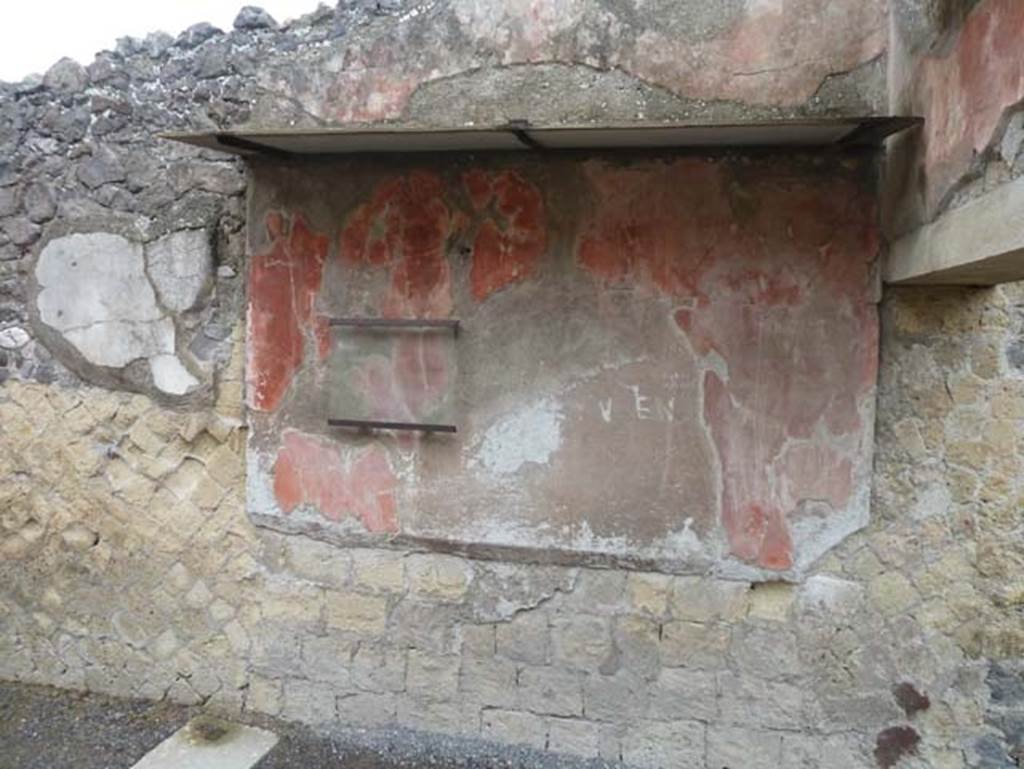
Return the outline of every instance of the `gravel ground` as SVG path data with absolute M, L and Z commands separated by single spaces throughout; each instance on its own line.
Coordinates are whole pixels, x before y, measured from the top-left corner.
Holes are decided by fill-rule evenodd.
M 163 703 L 128 700 L 0 681 L 0 769 L 129 769 L 138 759 L 190 720 L 199 710 Z M 254 769 L 608 769 L 607 762 L 565 759 L 532 750 L 503 748 L 486 743 L 430 736 L 401 730 L 373 731 L 338 729 L 324 735 L 305 727 L 254 716 L 245 721 L 276 732 L 281 740 Z
M 186 723 L 189 715 L 186 709 L 166 704 L 121 700 L 42 687 L 0 683 L 0 769 L 127 769 L 153 747 Z

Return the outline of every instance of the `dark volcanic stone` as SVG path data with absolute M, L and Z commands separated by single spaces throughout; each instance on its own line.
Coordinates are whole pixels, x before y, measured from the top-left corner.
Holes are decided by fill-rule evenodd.
M 43 77 L 43 85 L 47 88 L 63 92 L 77 92 L 83 90 L 88 83 L 88 75 L 84 67 L 70 58 L 63 58 L 50 67 Z
M 93 189 L 112 182 L 123 181 L 126 176 L 122 165 L 116 155 L 109 149 L 101 145 L 95 148 L 90 159 L 81 165 L 78 170 L 78 179 L 88 187 Z
M 235 29 L 244 30 L 269 29 L 273 29 L 277 27 L 277 23 L 271 15 L 263 9 L 255 6 L 244 6 L 239 12 L 234 21 L 233 25 Z
M 188 28 L 180 34 L 176 40 L 176 45 L 183 48 L 193 48 L 214 37 L 223 33 L 220 29 L 209 23 L 205 22 L 201 22 Z
M 1011 705 L 1024 704 L 1024 673 L 1013 669 L 1006 665 L 995 662 L 991 665 L 985 681 L 991 692 L 991 700 L 994 704 L 1003 705 Z

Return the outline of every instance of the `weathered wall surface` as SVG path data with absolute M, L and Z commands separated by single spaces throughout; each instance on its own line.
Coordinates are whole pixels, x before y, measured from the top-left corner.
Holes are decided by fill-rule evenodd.
M 887 43 L 886 5 L 876 0 L 761 2 L 684 0 L 680 2 L 605 2 L 517 0 L 498 4 L 474 0 L 394 5 L 398 23 L 370 25 L 366 33 L 346 46 L 309 51 L 291 65 L 259 74 L 267 93 L 288 95 L 288 103 L 267 101 L 277 111 L 290 111 L 304 123 L 404 120 L 450 125 L 467 119 L 488 124 L 521 117 L 538 122 L 654 118 L 675 112 L 694 120 L 753 117 L 776 114 L 872 113 L 881 109 L 884 78 L 881 67 Z M 583 83 L 597 99 L 572 95 L 572 85 Z M 263 123 L 268 114 L 256 109 L 253 119 Z M 522 101 L 507 98 L 510 91 L 527 97 Z
M 245 519 L 242 300 L 244 178 L 237 163 L 153 140 L 155 130 L 291 119 L 310 125 L 356 114 L 433 123 L 455 112 L 480 121 L 518 117 L 563 121 L 869 111 L 881 102 L 881 3 L 809 1 L 726 3 L 710 18 L 703 3 L 586 3 L 562 19 L 549 4 L 504 3 L 507 24 L 499 28 L 483 4 L 352 5 L 274 31 L 257 13 L 242 16 L 244 29 L 224 35 L 200 25 L 175 40 L 159 35 L 123 43 L 85 69 L 62 62 L 39 83 L 0 85 L 0 572 L 0 677 L 270 713 L 320 724 L 398 725 L 652 767 L 1013 767 L 1021 751 L 1023 711 L 1020 529 L 1024 387 L 1020 285 L 991 291 L 891 290 L 883 303 L 874 500 L 871 522 L 790 585 L 633 571 L 533 565 L 330 545 L 255 528 Z M 141 316 L 105 315 L 79 296 L 38 300 L 54 282 L 48 268 L 102 270 L 117 258 L 125 267 L 118 279 L 147 297 Z M 123 367 L 94 336 L 119 324 L 137 326 L 136 359 Z M 444 61 L 471 62 L 471 72 L 444 72 L 431 58 L 438 40 L 453 47 Z M 72 266 L 65 255 L 77 234 L 102 258 Z M 394 63 L 400 49 L 424 54 Z M 55 320 L 73 309 L 83 322 Z
M 1024 380 L 1019 355 L 1024 297 L 1017 287 L 984 292 L 894 290 L 884 304 L 876 496 L 872 521 L 795 585 L 465 560 L 451 556 L 339 547 L 254 529 L 245 519 L 242 495 L 241 346 L 214 415 L 188 421 L 143 396 L 11 382 L 3 388 L 0 427 L 4 492 L 0 674 L 34 681 L 273 713 L 315 723 L 392 724 L 663 767 L 777 766 L 894 767 L 979 767 L 1008 769 L 1020 740 L 1022 647 L 1020 522 Z
M 258 522 L 345 542 L 420 545 L 518 557 L 649 565 L 674 572 L 795 575 L 867 520 L 877 348 L 873 266 L 878 247 L 870 160 L 812 164 L 808 158 L 771 160 L 670 158 L 604 161 L 546 157 L 532 161 L 455 159 L 383 168 L 380 162 L 257 164 L 253 184 L 248 373 L 251 393 L 249 505 Z M 327 328 L 327 317 L 359 316 L 460 318 L 461 333 L 355 332 Z M 378 435 L 368 437 L 326 426 L 330 417 L 438 423 L 439 408 L 460 428 L 455 436 Z
M 904 593 L 905 626 L 924 648 L 938 649 L 933 633 L 946 635 L 949 650 L 961 658 L 959 670 L 948 679 L 958 688 L 975 679 L 980 695 L 974 716 L 985 724 L 980 733 L 962 743 L 969 766 L 993 767 L 1014 766 L 1024 743 L 1024 704 L 1018 696 L 1022 679 L 1024 616 L 1020 591 L 1024 550 L 1021 545 L 1022 505 L 1024 501 L 1024 422 L 1024 358 L 1021 354 L 1024 325 L 1024 283 L 993 289 L 890 289 L 885 304 L 873 516 L 883 533 L 867 562 L 881 572 L 878 579 Z M 909 570 L 909 584 L 893 572 Z
M 158 131 L 260 124 L 267 127 L 318 126 L 343 120 L 391 120 L 411 124 L 503 123 L 513 117 L 541 123 L 629 122 L 636 120 L 755 120 L 781 116 L 874 114 L 884 109 L 885 14 L 883 2 L 803 0 L 799 3 L 607 2 L 501 3 L 501 12 L 480 3 L 344 3 L 279 29 L 264 13 L 245 13 L 229 34 L 200 23 L 174 39 L 164 34 L 119 41 L 116 50 L 101 53 L 87 68 L 64 60 L 39 79 L 0 86 L 0 369 L 5 377 L 90 382 L 156 394 L 171 403 L 209 403 L 217 369 L 227 354 L 226 335 L 239 315 L 243 175 L 236 161 L 157 140 Z M 106 253 L 120 264 L 121 283 L 76 295 L 53 286 L 54 274 L 76 269 L 101 274 Z M 137 294 L 138 307 L 107 300 Z M 70 255 L 76 248 L 87 254 L 76 267 Z
M 926 120 L 920 132 L 895 139 L 890 146 L 887 210 L 892 234 L 899 236 L 966 200 L 1022 175 L 1024 156 L 1020 149 L 1024 138 L 1024 62 L 1020 54 L 1020 41 L 1024 35 L 1024 7 L 1016 0 L 904 0 L 894 4 L 892 43 L 889 58 L 890 112 L 921 116 Z

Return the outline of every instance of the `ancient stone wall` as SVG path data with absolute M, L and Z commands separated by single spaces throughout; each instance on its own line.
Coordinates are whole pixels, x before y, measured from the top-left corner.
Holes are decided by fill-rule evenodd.
M 1007 767 L 1020 737 L 1020 521 L 1024 382 L 1018 358 L 1024 296 L 1016 287 L 983 292 L 899 290 L 884 305 L 876 500 L 870 527 L 850 538 L 799 584 L 752 584 L 712 578 L 466 560 L 450 556 L 338 547 L 252 528 L 243 511 L 240 358 L 225 379 L 217 412 L 185 418 L 141 395 L 10 382 L 4 387 L 0 427 L 4 497 L 2 675 L 32 681 L 257 711 L 322 724 L 390 725 L 618 759 L 642 766 L 896 766 L 964 766 Z
M 255 118 L 315 125 L 325 119 L 385 117 L 437 123 L 453 110 L 481 121 L 519 117 L 566 121 L 879 111 L 886 19 L 881 3 L 805 1 L 781 3 L 699 3 L 582 3 L 548 14 L 531 3 L 506 3 L 500 25 L 483 3 L 373 4 L 325 10 L 284 30 L 252 12 L 228 35 L 199 25 L 181 36 L 126 40 L 85 69 L 63 61 L 38 82 L 0 85 L 0 652 L 0 677 L 272 714 L 316 724 L 399 727 L 652 767 L 1014 767 L 1023 738 L 1021 531 L 1024 399 L 1022 288 L 887 290 L 883 304 L 872 520 L 793 583 L 753 583 L 705 576 L 473 560 L 446 555 L 329 545 L 253 527 L 245 516 L 242 295 L 245 176 L 238 162 L 155 140 L 158 130 L 226 126 Z M 138 292 L 145 313 L 105 315 L 109 285 L 96 280 L 102 301 L 72 294 L 50 275 L 88 266 L 94 275 L 116 261 L 119 288 Z M 93 335 L 127 323 L 138 327 L 136 356 L 126 365 Z M 73 265 L 70 252 L 92 255 L 87 265 Z M 56 315 L 74 309 L 81 323 Z
M 877 429 L 874 515 L 905 516 L 908 531 L 920 514 L 944 516 L 956 545 L 923 545 L 921 558 L 955 547 L 965 552 L 967 567 L 954 588 L 932 604 L 928 625 L 959 625 L 952 638 L 966 660 L 960 677 L 969 669 L 988 687 L 979 712 L 989 732 L 965 743 L 967 766 L 1012 767 L 1022 757 L 1024 703 L 1014 692 L 1021 691 L 1024 618 L 1018 588 L 1024 554 L 1021 544 L 1022 480 L 1020 467 L 1024 378 L 1021 333 L 1024 287 L 1017 282 L 994 289 L 948 288 L 887 288 Z M 984 204 L 986 194 L 1018 182 L 1024 168 L 1021 127 L 1024 74 L 1016 42 L 1024 32 L 1024 5 L 996 0 L 896 2 L 889 58 L 891 110 L 923 115 L 923 129 L 890 143 L 882 204 L 888 231 L 894 238 L 972 201 Z

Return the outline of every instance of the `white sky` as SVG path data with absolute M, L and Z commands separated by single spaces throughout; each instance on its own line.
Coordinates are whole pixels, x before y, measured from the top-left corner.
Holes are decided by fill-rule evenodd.
M 106 0 L 87 2 L 80 0 L 0 0 L 3 6 L 3 21 L 0 25 L 0 80 L 19 81 L 29 73 L 42 73 L 64 55 L 88 65 L 97 51 L 114 48 L 116 38 L 126 36 L 143 37 L 150 32 L 162 30 L 175 35 L 195 23 L 207 21 L 228 32 L 239 9 L 247 4 L 263 7 L 279 22 L 308 13 L 318 6 L 318 0 Z

